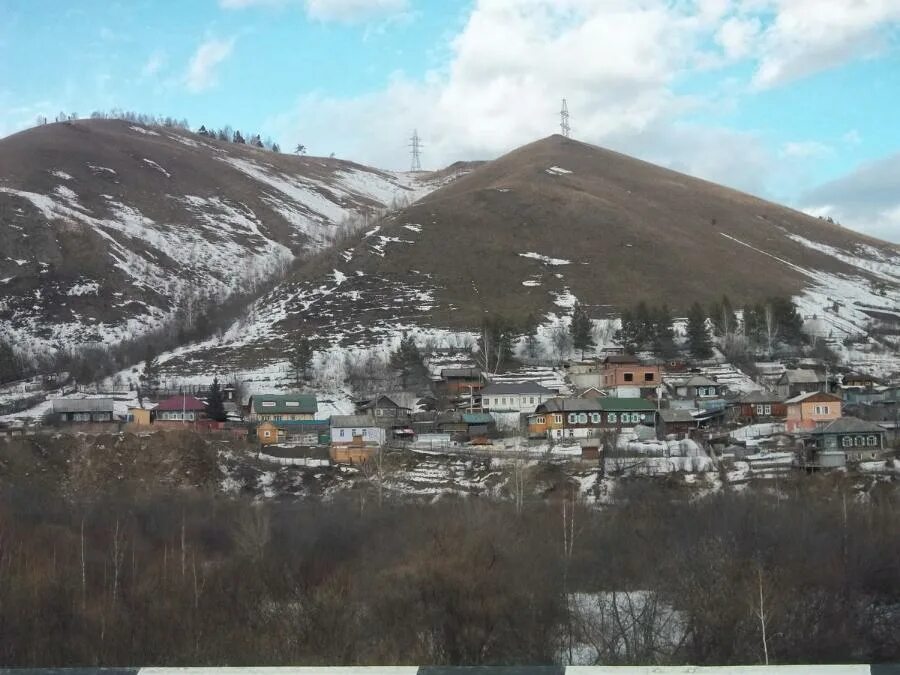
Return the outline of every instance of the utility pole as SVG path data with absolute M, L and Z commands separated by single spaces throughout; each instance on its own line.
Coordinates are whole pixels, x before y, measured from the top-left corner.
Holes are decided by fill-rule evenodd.
M 562 99 L 562 107 L 560 112 L 561 120 L 561 132 L 564 137 L 569 138 L 571 134 L 570 117 L 566 98 Z
M 423 147 L 420 138 L 416 129 L 410 139 L 411 169 L 412 172 L 416 172 L 421 171 L 421 151 Z

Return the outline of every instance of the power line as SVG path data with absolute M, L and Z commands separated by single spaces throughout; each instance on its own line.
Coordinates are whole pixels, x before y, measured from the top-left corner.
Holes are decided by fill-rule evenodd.
M 561 118 L 561 132 L 564 137 L 569 138 L 571 134 L 570 117 L 566 98 L 562 99 L 562 107 L 560 112 Z
M 411 137 L 409 146 L 411 150 L 410 152 L 411 156 L 411 171 L 416 172 L 421 170 L 421 151 L 423 147 L 421 140 L 416 129 Z

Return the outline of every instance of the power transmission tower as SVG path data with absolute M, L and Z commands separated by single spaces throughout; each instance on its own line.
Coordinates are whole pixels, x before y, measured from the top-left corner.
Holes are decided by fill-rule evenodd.
M 421 170 L 421 151 L 423 147 L 419 136 L 417 130 L 414 130 L 413 136 L 411 137 L 409 146 L 411 150 L 411 171 L 416 172 Z
M 561 132 L 564 137 L 569 138 L 571 133 L 571 129 L 569 120 L 570 118 L 567 102 L 565 98 L 562 101 L 562 106 L 560 114 L 561 116 Z

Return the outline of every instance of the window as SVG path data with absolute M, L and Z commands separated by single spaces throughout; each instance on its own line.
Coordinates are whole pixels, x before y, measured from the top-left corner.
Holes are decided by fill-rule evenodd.
M 623 374 L 623 380 L 626 382 L 633 382 L 634 380 L 634 374 L 629 372 L 627 372 Z
M 274 407 L 276 406 L 276 402 L 274 401 L 263 401 L 261 404 L 262 407 Z
M 764 414 L 768 416 L 772 414 L 772 407 L 769 403 L 764 406 Z
M 578 418 L 577 414 L 571 412 L 568 416 L 568 423 L 571 424 L 576 424 Z
M 560 438 L 562 435 L 562 430 L 558 429 L 557 428 L 556 433 L 557 438 Z
M 538 424 L 545 424 L 545 418 L 544 416 L 540 416 L 536 418 L 535 419 L 535 423 Z
M 529 402 L 530 404 L 534 404 L 535 402 L 535 397 L 531 396 Z
M 609 412 L 607 418 L 607 422 L 615 424 L 617 420 L 617 414 L 613 412 Z
M 829 414 L 829 406 L 825 405 L 815 405 L 814 411 L 816 415 L 825 415 Z
M 501 402 L 503 406 L 507 404 L 507 398 L 505 397 L 503 397 Z
M 598 413 L 591 413 L 591 422 L 594 424 L 599 424 L 601 420 L 601 415 Z
M 757 405 L 756 404 L 755 409 L 757 415 L 763 415 L 764 413 L 764 406 L 762 405 Z
M 365 438 L 367 435 L 367 429 L 362 429 L 361 435 Z
M 579 413 L 577 417 L 577 422 L 580 424 L 586 424 L 588 420 L 588 417 L 586 413 Z
M 343 438 L 345 435 L 345 431 L 344 429 L 340 429 L 339 435 Z
M 263 432 L 263 434 L 265 438 L 270 438 L 271 436 L 271 431 L 267 430 Z
M 871 435 L 867 437 L 867 445 L 871 447 L 872 446 L 877 446 L 877 437 L 873 435 Z
M 653 382 L 655 377 L 654 373 L 652 372 L 648 372 L 644 373 L 644 381 L 647 382 Z
M 382 409 L 378 408 L 376 408 L 375 411 L 375 415 L 381 417 L 379 416 L 383 416 L 384 411 Z
M 862 436 L 857 436 L 856 438 L 855 436 L 854 444 L 856 447 L 860 447 L 865 445 L 865 440 Z
M 569 436 L 570 438 L 574 437 L 574 431 L 573 429 L 569 429 Z
M 286 407 L 299 407 L 300 404 L 299 401 L 286 401 L 285 404 Z
M 849 437 L 843 437 L 841 440 L 842 447 L 852 447 L 852 439 Z

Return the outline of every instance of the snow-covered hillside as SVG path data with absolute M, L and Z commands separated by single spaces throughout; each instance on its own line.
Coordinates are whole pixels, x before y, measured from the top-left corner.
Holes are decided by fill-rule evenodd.
M 236 144 L 222 143 L 174 129 L 151 129 L 109 119 L 41 127 L 2 140 L 0 167 L 0 336 L 31 349 L 59 348 L 94 342 L 113 343 L 157 326 L 176 311 L 194 311 L 196 307 L 254 287 L 285 267 L 297 255 L 308 255 L 324 249 L 349 228 L 361 226 L 389 210 L 408 205 L 445 182 L 445 178 L 382 171 L 335 159 L 286 156 Z

